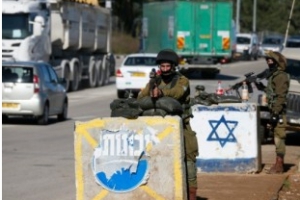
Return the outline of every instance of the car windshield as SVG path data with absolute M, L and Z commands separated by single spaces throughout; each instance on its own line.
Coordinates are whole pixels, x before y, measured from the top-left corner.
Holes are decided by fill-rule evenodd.
M 299 60 L 287 59 L 287 67 L 286 71 L 290 74 L 291 78 L 294 79 L 300 80 L 300 62 Z
M 237 39 L 237 44 L 250 44 L 250 38 L 246 37 L 244 37 L 238 36 Z
M 279 38 L 265 38 L 262 43 L 262 44 L 271 45 L 280 45 L 282 42 L 283 41 Z
M 33 19 L 35 15 L 33 14 L 23 13 L 19 13 L 21 14 L 2 14 L 2 39 L 23 39 L 31 35 L 32 35 L 33 29 L 33 25 L 28 22 Z
M 156 57 L 128 57 L 126 61 L 125 60 L 125 65 L 128 66 L 142 66 L 140 65 L 147 66 L 151 66 L 156 65 Z
M 287 47 L 296 48 L 300 48 L 300 40 L 293 40 L 295 41 L 291 40 L 289 41 L 287 41 L 286 46 Z
M 26 83 L 32 83 L 33 81 L 33 68 L 31 67 L 19 67 L 3 66 L 2 69 L 2 81 L 3 83 L 10 82 L 17 83 L 15 82 Z

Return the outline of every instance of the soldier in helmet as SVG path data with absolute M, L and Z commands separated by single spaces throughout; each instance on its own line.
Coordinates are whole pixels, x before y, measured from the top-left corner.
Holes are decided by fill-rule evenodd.
M 269 123 L 266 127 L 274 131 L 274 139 L 276 150 L 276 161 L 274 165 L 269 169 L 268 173 L 272 174 L 283 173 L 284 169 L 283 167 L 284 161 L 285 149 L 286 127 L 287 123 L 286 118 L 286 111 L 287 95 L 289 88 L 289 75 L 285 71 L 287 64 L 285 57 L 281 53 L 277 52 L 269 51 L 265 51 L 266 56 L 265 58 L 271 72 L 268 78 L 268 83 L 266 87 L 260 82 L 256 83 L 256 87 L 260 90 L 264 91 L 267 96 L 268 105 L 271 115 Z
M 138 94 L 138 99 L 142 98 L 146 96 L 150 96 L 153 98 L 157 98 L 165 96 L 173 98 L 177 100 L 183 105 L 190 103 L 190 89 L 189 80 L 184 76 L 176 71 L 176 67 L 179 62 L 179 58 L 177 54 L 172 50 L 168 49 L 164 49 L 159 52 L 156 59 L 156 63 L 160 66 L 159 67 L 161 74 L 157 78 L 158 82 L 153 87 L 149 82 L 143 90 Z M 183 121 L 184 132 L 185 154 L 185 159 L 187 170 L 187 175 L 189 196 L 189 200 L 196 200 L 197 181 L 196 158 L 198 154 L 198 145 L 197 141 L 196 134 L 191 128 L 189 122 L 189 118 L 184 118 Z M 189 108 L 184 112 L 189 114 Z

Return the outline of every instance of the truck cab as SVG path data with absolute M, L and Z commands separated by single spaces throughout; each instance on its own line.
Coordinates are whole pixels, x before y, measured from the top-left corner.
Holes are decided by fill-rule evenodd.
M 51 50 L 49 32 L 47 32 L 49 11 L 47 8 L 45 3 L 34 1 L 2 1 L 2 60 L 15 60 L 26 61 L 41 60 L 48 61 Z

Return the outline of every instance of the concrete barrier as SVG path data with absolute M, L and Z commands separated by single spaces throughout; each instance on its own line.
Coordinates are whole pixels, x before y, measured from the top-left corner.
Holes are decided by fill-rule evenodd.
M 140 117 L 134 120 L 125 119 L 121 117 L 96 119 L 86 122 L 76 122 L 74 135 L 76 184 L 76 200 L 98 200 L 102 199 L 113 200 L 128 199 L 132 200 L 149 199 L 174 199 L 183 200 L 187 199 L 185 168 L 183 160 L 184 156 L 183 139 L 183 131 L 180 117 L 173 117 L 169 116 L 164 118 L 160 117 Z
M 259 125 L 257 105 L 253 103 L 241 103 L 237 104 L 223 104 L 207 106 L 201 105 L 196 105 L 191 108 L 194 116 L 191 120 L 191 127 L 197 134 L 199 150 L 199 155 L 197 158 L 197 167 L 199 172 L 226 172 L 249 173 L 254 173 L 261 170 L 261 152 L 260 139 L 258 136 L 258 129 Z

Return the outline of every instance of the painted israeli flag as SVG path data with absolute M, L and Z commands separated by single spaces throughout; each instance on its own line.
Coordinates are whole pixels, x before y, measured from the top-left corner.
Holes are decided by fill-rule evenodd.
M 197 158 L 197 166 L 200 171 L 215 172 L 241 172 L 258 171 L 260 168 L 260 145 L 258 137 L 258 113 L 256 104 L 246 103 L 241 103 L 237 104 L 223 104 L 207 106 L 201 105 L 196 105 L 192 107 L 194 117 L 191 120 L 191 127 L 197 134 L 199 151 L 199 155 Z

